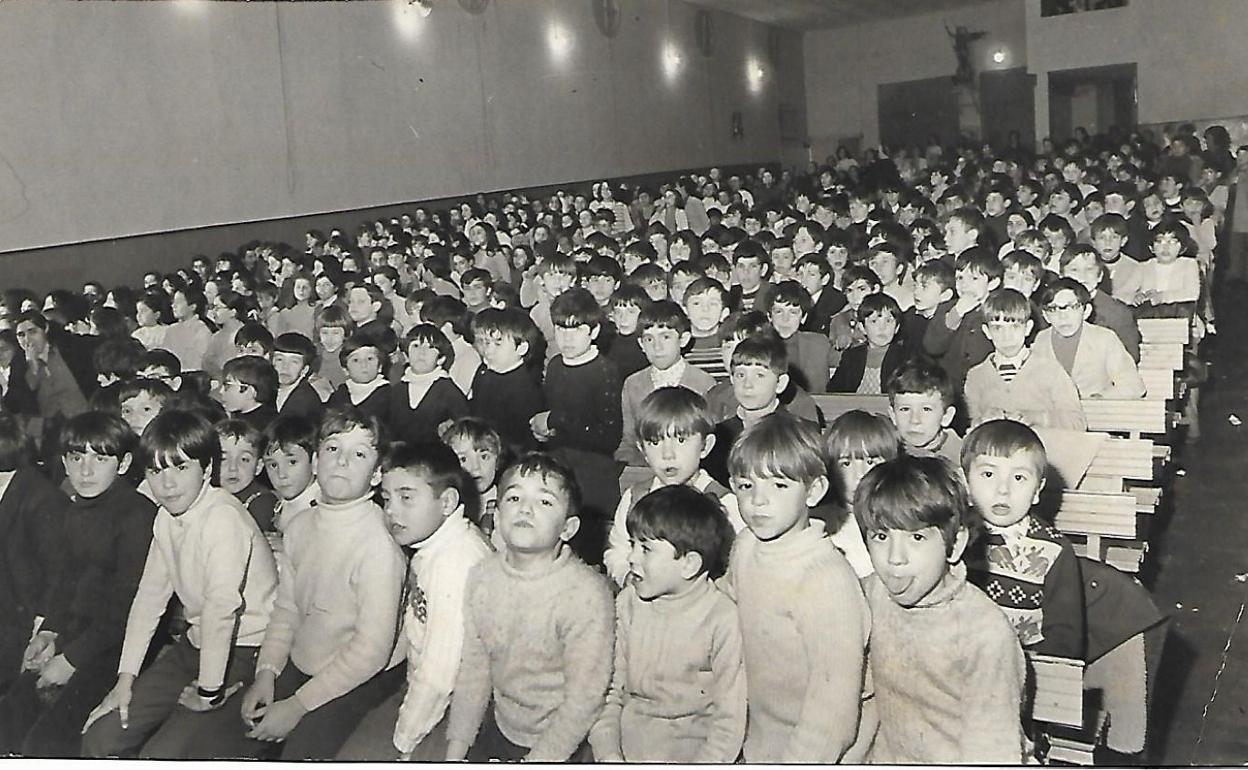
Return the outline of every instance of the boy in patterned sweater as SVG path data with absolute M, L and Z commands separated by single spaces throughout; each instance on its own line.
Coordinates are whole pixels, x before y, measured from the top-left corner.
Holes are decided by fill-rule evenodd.
M 1044 486 L 1047 455 L 1041 440 L 1031 428 L 1012 420 L 994 420 L 981 425 L 967 435 L 962 447 L 961 462 L 971 498 L 987 529 L 968 559 L 971 581 L 980 586 L 1005 611 L 1025 649 L 1048 655 L 1082 659 L 1085 651 L 1085 615 L 1083 583 L 1078 562 L 1069 540 L 1032 511 Z

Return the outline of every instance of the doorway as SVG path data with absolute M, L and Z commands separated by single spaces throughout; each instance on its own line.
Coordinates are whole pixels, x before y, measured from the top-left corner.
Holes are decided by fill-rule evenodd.
M 1056 143 L 1070 138 L 1077 128 L 1083 127 L 1090 135 L 1107 132 L 1111 125 L 1126 129 L 1137 124 L 1137 64 L 1132 63 L 1100 67 L 1049 72 L 1049 97 L 1050 135 Z

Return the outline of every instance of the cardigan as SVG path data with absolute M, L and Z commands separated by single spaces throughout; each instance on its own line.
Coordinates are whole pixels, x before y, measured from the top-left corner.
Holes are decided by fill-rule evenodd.
M 1087 430 L 1087 423 L 1075 384 L 1062 366 L 1056 360 L 1030 354 L 1011 382 L 1007 383 L 998 373 L 993 355 L 968 372 L 965 385 L 965 396 L 972 427 L 988 420 L 1002 418 L 1016 419 L 1033 427 L 1049 427 L 1080 431 Z
M 856 393 L 861 385 L 865 373 L 869 347 L 865 344 L 852 347 L 842 353 L 841 361 L 827 386 L 827 391 L 831 393 Z M 906 351 L 901 339 L 895 339 L 885 350 L 880 371 L 881 392 L 886 393 L 888 380 L 905 361 Z
M 1134 362 L 1117 336 L 1108 329 L 1085 322 L 1081 329 L 1072 369 L 1069 373 L 1082 399 L 1095 397 L 1121 399 L 1132 399 L 1145 397 L 1145 385 Z M 1032 346 L 1032 354 L 1057 360 L 1053 345 L 1053 329 L 1039 331 Z

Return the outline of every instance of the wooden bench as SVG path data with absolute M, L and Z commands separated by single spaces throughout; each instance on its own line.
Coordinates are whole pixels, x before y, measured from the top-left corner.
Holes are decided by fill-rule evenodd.
M 1176 342 L 1159 342 L 1155 343 L 1141 342 L 1139 367 L 1141 370 L 1156 369 L 1178 371 L 1184 367 L 1184 345 Z
M 1175 372 L 1170 369 L 1154 369 L 1140 368 L 1139 373 L 1146 389 L 1146 398 L 1154 400 L 1173 400 L 1176 396 L 1176 385 Z
M 1187 319 L 1179 318 L 1158 318 L 1156 319 L 1142 319 L 1137 322 L 1142 342 L 1147 343 L 1177 343 L 1184 346 L 1190 342 L 1190 324 Z
M 842 394 L 812 394 L 812 398 L 822 413 L 827 424 L 831 424 L 836 418 L 849 411 L 858 410 L 876 414 L 889 415 L 889 397 L 885 395 Z
M 1103 743 L 1107 724 L 1106 715 L 1089 700 L 1089 694 L 1084 688 L 1085 665 L 1081 660 L 1026 653 L 1035 685 L 1031 719 L 1042 724 L 1049 739 L 1048 760 L 1081 765 L 1093 765 L 1095 750 Z
M 1146 434 L 1165 435 L 1173 424 L 1173 417 L 1167 410 L 1166 401 L 1158 399 L 1085 399 L 1081 402 L 1090 431 L 1129 435 L 1134 439 Z
M 1099 561 L 1103 560 L 1102 539 L 1107 538 L 1117 541 L 1134 541 L 1137 535 L 1137 500 L 1132 493 L 1101 493 L 1072 490 L 1063 490 L 1054 523 L 1057 529 L 1068 535 L 1082 539 L 1086 544 L 1086 557 Z

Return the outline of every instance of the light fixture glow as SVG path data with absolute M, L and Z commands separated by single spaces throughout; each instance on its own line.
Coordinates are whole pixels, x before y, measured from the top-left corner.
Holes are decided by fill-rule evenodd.
M 671 80 L 679 73 L 683 60 L 677 48 L 671 43 L 667 43 L 664 48 L 663 57 L 663 69 L 666 76 Z
M 408 0 L 395 0 L 392 9 L 394 26 L 400 37 L 407 41 L 412 41 L 418 38 L 428 23 L 427 19 L 432 6 L 427 0 L 423 3 L 415 3 Z
M 555 59 L 560 60 L 564 58 L 569 54 L 572 44 L 571 37 L 565 28 L 559 22 L 553 22 L 548 29 L 548 43 L 551 53 Z
M 1007 57 L 1006 53 L 1004 49 L 997 49 L 992 55 L 992 59 L 994 63 L 999 64 L 1004 63 Z
M 762 66 L 757 59 L 751 58 L 747 60 L 746 67 L 747 82 L 750 90 L 754 93 L 758 93 L 761 89 L 765 78 L 765 72 Z

